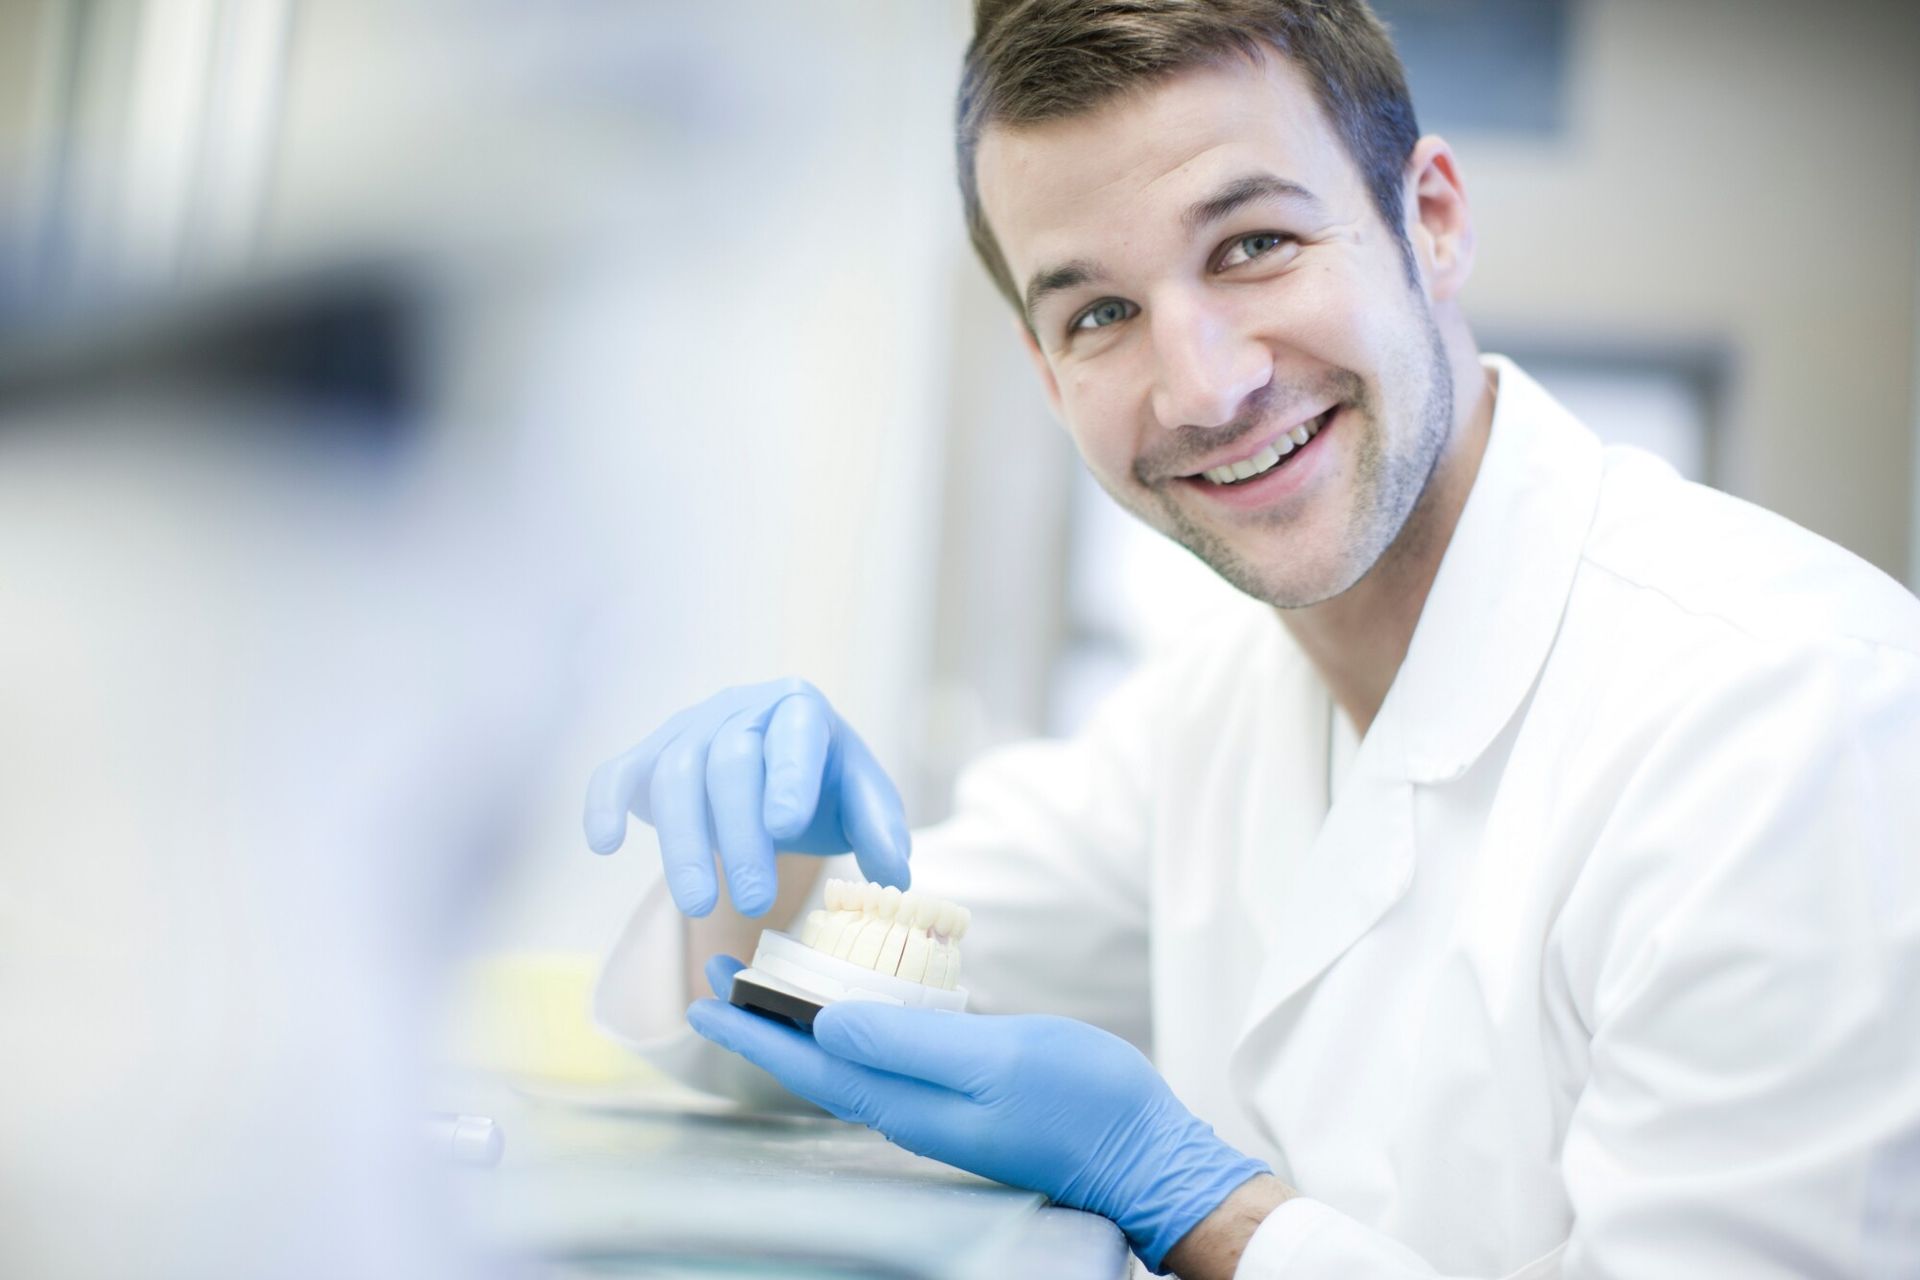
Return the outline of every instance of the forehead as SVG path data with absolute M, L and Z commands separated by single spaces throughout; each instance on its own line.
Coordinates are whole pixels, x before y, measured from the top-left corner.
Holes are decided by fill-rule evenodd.
M 1235 57 L 1185 71 L 1080 115 L 1020 127 L 991 126 L 983 133 L 976 161 L 982 207 L 1016 279 L 1022 279 L 1040 263 L 1082 257 L 1133 238 L 1175 233 L 1183 210 L 1227 180 L 1258 170 L 1307 186 L 1334 210 L 1348 209 L 1361 186 L 1358 175 L 1302 73 L 1288 59 L 1273 55 L 1254 59 Z

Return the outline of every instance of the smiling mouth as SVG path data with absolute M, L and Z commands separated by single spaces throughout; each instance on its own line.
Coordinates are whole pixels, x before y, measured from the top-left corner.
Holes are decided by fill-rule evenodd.
M 1238 462 L 1209 469 L 1187 479 L 1201 481 L 1220 487 L 1230 487 L 1248 483 L 1285 464 L 1302 447 L 1328 425 L 1340 406 L 1336 404 L 1314 419 L 1295 428 L 1253 456 Z

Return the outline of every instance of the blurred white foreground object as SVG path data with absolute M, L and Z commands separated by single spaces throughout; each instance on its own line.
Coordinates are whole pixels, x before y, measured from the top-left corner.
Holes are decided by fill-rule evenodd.
M 430 1146 L 436 1153 L 463 1164 L 490 1167 L 499 1163 L 505 1148 L 504 1133 L 495 1121 L 485 1117 L 444 1113 L 435 1113 L 428 1118 L 427 1129 Z

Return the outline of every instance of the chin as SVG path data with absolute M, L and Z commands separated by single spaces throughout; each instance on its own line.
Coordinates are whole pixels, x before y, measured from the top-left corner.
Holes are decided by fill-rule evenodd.
M 1275 562 L 1273 553 L 1259 561 L 1211 539 L 1201 538 L 1190 541 L 1182 537 L 1180 542 L 1238 591 L 1275 608 L 1288 610 L 1310 607 L 1343 594 L 1364 576 L 1367 566 L 1341 562 L 1329 563 L 1318 557 Z
M 1304 609 L 1337 597 L 1352 587 L 1359 574 L 1346 579 L 1325 577 L 1306 579 L 1294 575 L 1245 585 L 1228 578 L 1231 583 L 1247 594 L 1277 609 L 1286 610 Z

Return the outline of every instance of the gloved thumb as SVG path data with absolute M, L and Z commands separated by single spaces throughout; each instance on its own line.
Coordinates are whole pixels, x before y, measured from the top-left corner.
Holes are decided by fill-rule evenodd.
M 730 955 L 720 954 L 709 958 L 704 967 L 704 974 L 715 997 L 722 1000 L 729 998 L 734 975 L 747 966 Z

